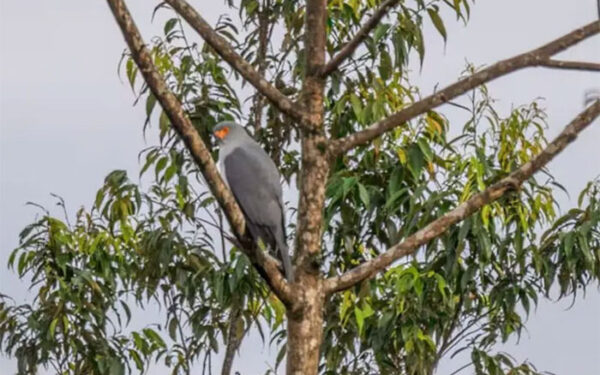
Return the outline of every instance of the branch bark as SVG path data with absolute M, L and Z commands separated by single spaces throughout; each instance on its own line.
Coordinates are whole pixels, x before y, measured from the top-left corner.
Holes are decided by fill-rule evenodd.
M 266 0 L 261 6 L 258 17 L 258 42 L 259 42 L 257 54 L 257 59 L 258 73 L 264 78 L 267 66 L 267 53 L 269 41 L 269 30 L 271 26 L 269 21 L 270 1 Z M 264 105 L 264 99 L 258 90 L 254 97 L 253 102 L 254 122 L 253 126 L 255 130 L 256 135 L 262 126 L 262 121 Z
M 600 72 L 600 63 L 585 62 L 577 61 L 567 61 L 561 60 L 549 59 L 541 64 L 541 66 L 549 68 L 572 70 L 586 71 L 595 72 Z
M 449 227 L 463 220 L 474 213 L 482 207 L 498 199 L 512 189 L 518 189 L 521 184 L 542 168 L 557 155 L 565 149 L 567 145 L 574 141 L 580 132 L 593 122 L 600 114 L 600 100 L 598 99 L 580 114 L 537 156 L 482 192 L 474 196 L 451 211 L 435 220 L 400 243 L 395 245 L 379 256 L 362 264 L 340 276 L 325 280 L 325 293 L 329 294 L 347 289 L 364 280 L 371 278 L 393 262 L 403 257 L 414 253 L 418 248 L 444 233 Z
M 505 75 L 527 67 L 543 66 L 550 61 L 552 56 L 600 32 L 600 21 L 595 21 L 581 28 L 575 30 L 551 42 L 536 49 L 496 63 L 433 94 L 375 123 L 363 130 L 331 142 L 330 147 L 330 153 L 335 156 L 348 151 L 360 145 L 365 144 L 377 137 L 436 107 L 453 99 L 480 85 Z
M 232 370 L 235 355 L 241 343 L 242 337 L 238 337 L 238 325 L 243 322 L 241 314 L 242 312 L 241 301 L 238 301 L 239 305 L 232 307 L 230 313 L 225 355 L 223 360 L 223 364 L 221 372 L 221 375 L 230 375 Z
M 325 65 L 321 71 L 321 76 L 325 77 L 333 72 L 348 58 L 353 54 L 358 47 L 367 37 L 372 30 L 378 25 L 389 9 L 399 3 L 399 0 L 387 0 L 379 6 L 379 7 L 367 22 L 363 25 L 352 39 Z
M 185 113 L 180 102 L 168 87 L 164 79 L 155 67 L 149 50 L 145 45 L 140 33 L 123 0 L 106 0 L 122 32 L 126 42 L 136 63 L 146 82 L 166 113 L 173 127 L 182 139 L 205 179 L 209 188 L 225 213 L 235 235 L 242 245 L 242 250 L 250 259 L 253 264 L 271 287 L 275 294 L 286 304 L 290 304 L 295 301 L 291 292 L 291 288 L 278 268 L 279 262 L 258 248 L 249 237 L 244 235 L 245 231 L 245 222 L 244 217 L 231 192 L 224 183 L 218 171 L 209 151 Z
M 170 6 L 190 24 L 201 36 L 226 62 L 249 82 L 277 108 L 284 113 L 301 124 L 305 123 L 305 116 L 292 101 L 269 82 L 244 59 L 240 55 L 236 53 L 233 47 L 211 27 L 205 19 L 185 0 L 165 0 Z

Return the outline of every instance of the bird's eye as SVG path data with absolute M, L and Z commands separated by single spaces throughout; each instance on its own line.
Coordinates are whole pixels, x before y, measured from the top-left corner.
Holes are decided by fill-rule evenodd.
M 215 136 L 220 139 L 224 139 L 227 135 L 229 131 L 229 127 L 224 127 L 214 132 Z

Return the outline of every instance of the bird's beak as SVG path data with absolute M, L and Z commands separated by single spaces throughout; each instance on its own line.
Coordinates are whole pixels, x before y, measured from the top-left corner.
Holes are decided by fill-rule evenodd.
M 229 132 L 229 128 L 227 127 L 225 127 L 221 129 L 216 131 L 213 133 L 216 138 L 220 140 L 224 139 L 228 133 Z

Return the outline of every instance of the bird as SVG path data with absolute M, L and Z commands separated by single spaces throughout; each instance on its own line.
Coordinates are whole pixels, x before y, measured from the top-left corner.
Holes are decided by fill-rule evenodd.
M 278 255 L 288 282 L 294 282 L 294 275 L 287 244 L 286 237 L 284 208 L 282 198 L 282 189 L 279 172 L 274 162 L 264 150 L 247 132 L 244 127 L 234 122 L 226 121 L 218 124 L 214 127 L 213 132 L 219 146 L 219 168 L 222 175 L 244 215 L 247 228 L 252 239 L 256 242 L 260 241 Z

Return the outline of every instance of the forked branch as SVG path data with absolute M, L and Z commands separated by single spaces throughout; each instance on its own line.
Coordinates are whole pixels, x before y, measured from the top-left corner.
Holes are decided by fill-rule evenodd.
M 539 48 L 496 63 L 453 84 L 373 124 L 363 130 L 331 142 L 330 147 L 330 154 L 337 155 L 346 152 L 360 145 L 365 144 L 388 131 L 404 124 L 408 121 L 481 85 L 508 74 L 527 67 L 545 66 L 552 63 L 551 57 L 560 52 L 600 32 L 600 21 L 596 21 L 581 28 L 575 30 Z
M 463 220 L 484 206 L 500 198 L 510 190 L 517 189 L 535 173 L 545 166 L 568 145 L 575 140 L 579 133 L 595 120 L 600 114 L 600 99 L 596 99 L 587 109 L 580 114 L 537 156 L 482 192 L 475 195 L 451 211 L 435 220 L 423 228 L 408 237 L 403 241 L 393 246 L 384 253 L 373 259 L 364 263 L 340 276 L 325 280 L 325 293 L 332 293 L 344 290 L 364 280 L 371 278 L 398 259 L 413 253 L 421 246 L 441 235 L 451 226 Z
M 294 103 L 261 75 L 252 65 L 239 55 L 229 43 L 215 31 L 201 15 L 185 0 L 165 0 L 177 13 L 181 15 L 200 36 L 234 69 L 251 84 L 263 95 L 278 109 L 283 113 L 302 124 L 304 124 L 306 119 L 304 115 Z
M 333 72 L 347 59 L 353 54 L 358 47 L 367 37 L 372 30 L 375 29 L 380 22 L 387 13 L 389 9 L 399 3 L 399 0 L 385 0 L 379 7 L 367 22 L 363 25 L 352 39 L 324 66 L 321 72 L 321 76 L 327 76 Z
M 132 56 L 150 89 L 159 102 L 166 113 L 173 127 L 181 137 L 205 179 L 210 189 L 222 208 L 237 238 L 242 245 L 242 249 L 273 290 L 284 303 L 290 303 L 294 300 L 291 294 L 291 289 L 285 280 L 278 267 L 278 261 L 261 250 L 245 234 L 245 224 L 244 217 L 232 194 L 223 181 L 218 171 L 209 151 L 185 113 L 180 102 L 168 87 L 164 79 L 153 64 L 150 52 L 146 46 L 134 21 L 123 0 L 106 0 L 123 34 Z

